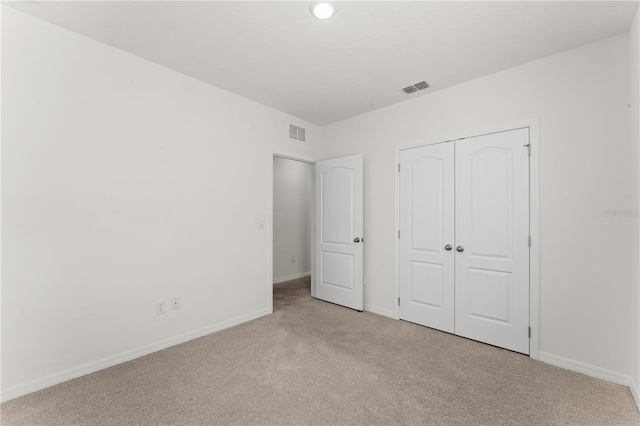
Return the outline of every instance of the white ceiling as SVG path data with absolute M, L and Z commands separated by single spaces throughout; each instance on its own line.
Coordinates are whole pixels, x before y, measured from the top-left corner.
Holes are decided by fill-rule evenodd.
M 4 2 L 12 7 L 206 82 L 319 125 L 325 125 L 466 81 L 627 31 L 638 6 L 638 1 L 607 1 L 423 2 L 371 1 L 337 2 L 337 14 L 325 22 L 311 16 L 308 1 L 214 2 L 119 2 L 111 1 L 33 2 Z M 423 80 L 431 84 L 431 88 L 408 96 L 398 89 Z

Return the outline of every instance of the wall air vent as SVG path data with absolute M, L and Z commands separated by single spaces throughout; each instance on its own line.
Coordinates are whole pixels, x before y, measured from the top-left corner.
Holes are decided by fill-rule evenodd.
M 289 127 L 289 137 L 293 139 L 297 140 L 301 142 L 306 142 L 306 132 L 305 128 L 290 124 Z
M 401 90 L 408 94 L 414 93 L 420 90 L 423 90 L 429 88 L 430 86 L 426 81 L 422 81 L 422 82 L 415 83 L 414 85 L 408 86 L 402 89 Z
M 297 140 L 297 137 L 298 127 L 292 124 L 290 124 L 289 127 L 289 137 Z

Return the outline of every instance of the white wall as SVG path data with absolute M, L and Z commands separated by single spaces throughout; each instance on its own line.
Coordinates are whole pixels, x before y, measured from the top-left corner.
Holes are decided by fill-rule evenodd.
M 311 180 L 312 166 L 307 163 L 274 157 L 273 172 L 273 245 L 273 276 L 274 282 L 281 282 L 310 273 L 311 269 L 311 237 L 312 233 L 311 212 Z
M 268 184 L 273 150 L 314 159 L 320 128 L 113 48 L 2 6 L 2 331 L 2 393 L 4 399 L 174 342 L 241 321 L 271 312 L 269 227 L 259 228 L 259 222 L 271 217 Z M 181 296 L 181 309 L 155 316 L 155 302 Z M 287 139 L 289 122 L 307 127 L 308 145 Z
M 640 8 L 636 13 L 629 35 L 630 81 L 630 118 L 631 146 L 634 154 L 630 156 L 635 174 L 632 181 L 636 183 L 632 196 L 631 204 L 632 208 L 638 209 L 640 204 L 640 81 Z M 636 219 L 633 233 L 636 237 L 632 257 L 634 261 L 633 265 L 635 288 L 635 295 L 629 298 L 638 302 L 635 310 L 635 314 L 631 319 L 631 323 L 636 326 L 631 340 L 635 342 L 634 353 L 635 361 L 631 374 L 633 380 L 634 394 L 637 403 L 640 409 L 640 220 Z
M 631 318 L 637 301 L 630 298 L 635 292 L 632 272 L 633 218 L 604 218 L 603 209 L 627 208 L 632 190 L 628 116 L 629 72 L 628 36 L 624 34 L 440 91 L 325 127 L 325 157 L 363 153 L 365 160 L 365 236 L 367 240 L 367 255 L 365 259 L 365 306 L 381 311 L 393 312 L 394 172 L 394 148 L 419 140 L 427 141 L 538 118 L 540 147 L 541 313 L 540 351 L 629 375 L 634 361 Z

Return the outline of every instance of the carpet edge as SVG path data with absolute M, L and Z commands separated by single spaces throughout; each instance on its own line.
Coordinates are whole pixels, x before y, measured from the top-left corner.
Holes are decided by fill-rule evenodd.
M 307 271 L 309 272 L 305 272 L 279 278 L 275 279 L 273 279 L 273 285 L 288 281 L 292 280 L 309 276 L 311 276 L 311 271 Z
M 600 379 L 617 384 L 622 385 L 629 386 L 631 379 L 628 375 L 618 372 L 564 357 L 540 351 L 539 361 L 592 377 Z
M 2 390 L 0 397 L 0 402 L 4 402 L 89 374 L 168 348 L 201 337 L 271 314 L 271 309 L 267 308 L 191 331 L 180 334 L 171 338 L 165 339 L 133 349 L 90 362 L 20 384 Z
M 639 412 L 640 412 L 640 390 L 639 392 L 638 384 L 636 384 L 632 378 L 630 378 L 629 382 L 629 387 L 632 395 L 634 399 Z
M 640 411 L 640 394 L 636 385 L 630 375 L 618 372 L 582 362 L 552 354 L 540 351 L 539 361 L 565 369 L 583 374 L 592 377 L 628 387 L 639 411 Z
M 364 307 L 364 311 L 379 315 L 390 318 L 394 319 L 394 315 L 393 311 L 389 311 L 385 309 L 380 308 L 370 305 L 364 304 L 363 309 Z

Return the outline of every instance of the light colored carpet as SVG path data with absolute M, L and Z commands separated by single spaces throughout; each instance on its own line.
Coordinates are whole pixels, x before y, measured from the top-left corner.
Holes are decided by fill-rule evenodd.
M 367 313 L 361 313 L 310 298 L 308 278 L 276 285 L 274 298 L 275 312 L 269 316 L 4 403 L 1 407 L 1 425 L 122 425 L 175 424 L 179 425 L 284 424 L 368 425 L 417 424 L 452 425 L 487 424 L 573 424 L 577 425 L 640 424 L 640 415 L 627 388 L 533 361 L 528 357 L 412 324 Z

